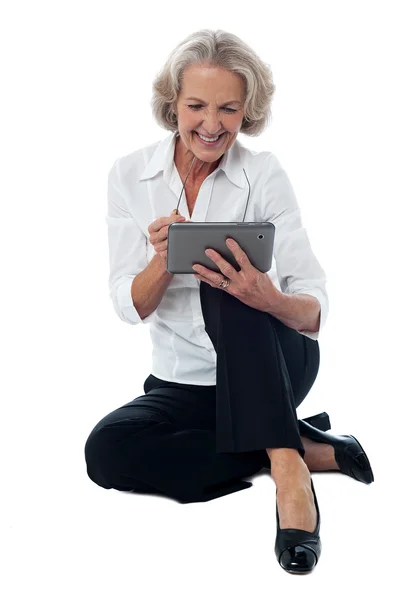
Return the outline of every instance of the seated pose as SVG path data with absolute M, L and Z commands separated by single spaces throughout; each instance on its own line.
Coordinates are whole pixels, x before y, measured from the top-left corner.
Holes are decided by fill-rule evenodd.
M 84 448 L 88 477 L 102 488 L 162 494 L 183 503 L 205 501 L 250 487 L 253 483 L 243 480 L 266 467 L 275 483 L 277 528 L 275 551 L 279 565 L 289 573 L 307 573 L 315 567 L 321 554 L 319 509 L 310 471 L 338 470 L 366 484 L 373 481 L 371 466 L 361 444 L 351 435 L 331 435 L 329 417 L 325 411 L 307 419 L 297 419 L 296 409 L 307 396 L 318 374 L 320 357 L 318 340 L 329 310 L 325 273 L 312 250 L 293 188 L 277 157 L 271 151 L 253 152 L 237 140 L 238 132 L 254 137 L 263 132 L 270 118 L 270 109 L 275 87 L 270 69 L 247 44 L 231 33 L 206 29 L 191 34 L 174 49 L 153 83 L 152 112 L 157 123 L 170 133 L 165 138 L 117 159 L 109 172 L 107 223 L 110 261 L 109 293 L 118 317 L 129 324 L 149 323 L 153 348 L 151 372 L 143 383 L 144 394 L 106 415 L 91 431 Z M 241 269 L 237 270 L 211 247 L 206 255 L 215 263 L 215 271 L 195 263 L 192 274 L 171 274 L 167 269 L 168 226 L 176 222 L 242 222 L 272 222 L 275 228 L 272 268 L 267 273 L 257 270 L 236 240 L 225 240 Z

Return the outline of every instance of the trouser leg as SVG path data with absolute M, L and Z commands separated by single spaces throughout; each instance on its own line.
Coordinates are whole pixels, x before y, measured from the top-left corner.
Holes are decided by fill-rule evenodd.
M 307 394 L 316 377 L 319 364 L 319 353 L 318 342 L 300 334 L 269 314 L 250 307 L 222 289 L 214 288 L 202 281 L 200 287 L 201 306 L 207 332 L 214 346 L 217 356 L 216 406 L 216 452 L 243 452 L 273 447 L 296 448 L 303 458 L 305 452 L 300 436 L 296 408 Z M 286 358 L 289 362 L 290 372 L 287 367 Z
M 107 489 L 112 488 L 123 491 L 135 490 L 162 493 L 181 502 L 205 501 L 250 487 L 253 483 L 240 480 L 257 472 L 263 467 L 263 453 L 254 451 L 240 454 L 216 454 L 215 449 L 215 386 L 197 386 L 163 381 L 150 374 L 144 385 L 145 394 L 111 412 L 98 423 L 89 435 L 85 447 L 85 453 L 88 475 L 95 483 Z
M 98 423 L 86 441 L 85 452 L 89 478 L 103 487 L 127 491 L 134 489 L 159 491 L 182 502 L 202 501 L 222 496 L 253 485 L 239 479 L 256 474 L 263 466 L 270 467 L 265 447 L 296 447 L 303 454 L 298 431 L 295 427 L 295 409 L 307 395 L 316 377 L 319 365 L 318 343 L 298 333 L 266 313 L 252 314 L 252 309 L 221 290 L 216 290 L 202 282 L 200 292 L 206 330 L 217 352 L 217 386 L 192 386 L 148 378 L 144 390 L 146 394 L 112 412 Z M 276 376 L 281 385 L 272 384 Z M 268 375 L 259 377 L 259 370 Z

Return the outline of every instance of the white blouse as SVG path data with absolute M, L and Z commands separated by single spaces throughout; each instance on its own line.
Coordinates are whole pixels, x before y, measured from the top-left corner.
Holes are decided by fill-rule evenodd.
M 108 212 L 107 217 L 110 268 L 109 279 L 109 293 L 118 317 L 128 324 L 150 323 L 150 333 L 153 346 L 151 374 L 164 380 L 197 385 L 216 385 L 216 353 L 204 326 L 199 293 L 200 280 L 195 279 L 194 274 L 175 274 L 156 310 L 144 319 L 141 319 L 132 301 L 131 286 L 134 277 L 144 269 L 155 255 L 155 250 L 149 240 L 148 226 L 158 217 L 169 216 L 177 205 L 183 184 L 174 162 L 176 132 L 159 141 L 116 159 L 108 174 Z M 304 293 L 317 297 L 321 307 L 319 332 L 300 331 L 301 334 L 317 340 L 326 320 L 329 308 L 325 273 L 312 250 L 306 230 L 302 224 L 300 210 L 289 178 L 274 154 L 269 151 L 258 152 L 248 149 L 237 139 L 223 156 L 217 168 L 203 181 L 190 218 L 184 190 L 179 205 L 179 213 L 194 222 L 238 222 L 243 220 L 249 190 L 243 169 L 244 167 L 251 187 L 245 222 L 268 221 L 275 225 L 274 251 L 271 269 L 267 272 L 276 287 L 285 294 Z

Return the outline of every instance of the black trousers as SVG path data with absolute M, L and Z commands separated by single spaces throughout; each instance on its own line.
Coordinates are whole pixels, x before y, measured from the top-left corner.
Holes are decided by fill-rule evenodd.
M 270 461 L 265 449 L 272 447 L 295 448 L 304 458 L 304 448 L 300 437 L 302 421 L 297 419 L 296 410 L 311 389 L 318 373 L 320 358 L 318 342 L 300 334 L 269 314 L 248 306 L 223 290 L 200 282 L 200 298 L 205 327 L 217 354 L 217 377 L 215 386 L 200 386 L 164 381 L 150 374 L 144 382 L 144 394 L 113 411 L 100 420 L 91 432 L 85 444 L 85 459 L 89 478 L 103 488 L 130 491 L 135 490 L 163 494 L 183 503 L 208 500 L 250 487 L 253 483 L 241 480 L 256 473 L 264 467 L 270 468 Z

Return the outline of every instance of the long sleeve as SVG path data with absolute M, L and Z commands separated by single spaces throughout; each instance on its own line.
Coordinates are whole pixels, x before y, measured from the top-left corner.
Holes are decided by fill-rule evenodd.
M 133 303 L 131 295 L 131 285 L 134 277 L 142 271 L 148 264 L 146 252 L 147 248 L 147 241 L 146 237 L 139 227 L 136 220 L 128 210 L 124 201 L 120 182 L 119 165 L 117 158 L 108 175 L 108 212 L 106 219 L 108 231 L 109 265 L 110 270 L 108 283 L 110 296 L 117 314 L 121 320 L 130 324 L 146 323 L 152 321 L 156 318 L 155 311 L 145 318 L 141 319 Z
M 312 295 L 318 299 L 321 308 L 319 332 L 304 331 L 299 332 L 316 341 L 326 321 L 329 309 L 329 302 L 326 287 L 326 275 L 312 250 L 308 236 L 301 219 L 301 212 L 291 183 L 286 173 L 275 155 L 271 153 L 268 158 L 267 174 L 263 190 L 266 200 L 266 220 L 272 222 L 275 226 L 274 254 L 276 262 L 276 270 L 282 292 L 289 294 L 302 293 Z

